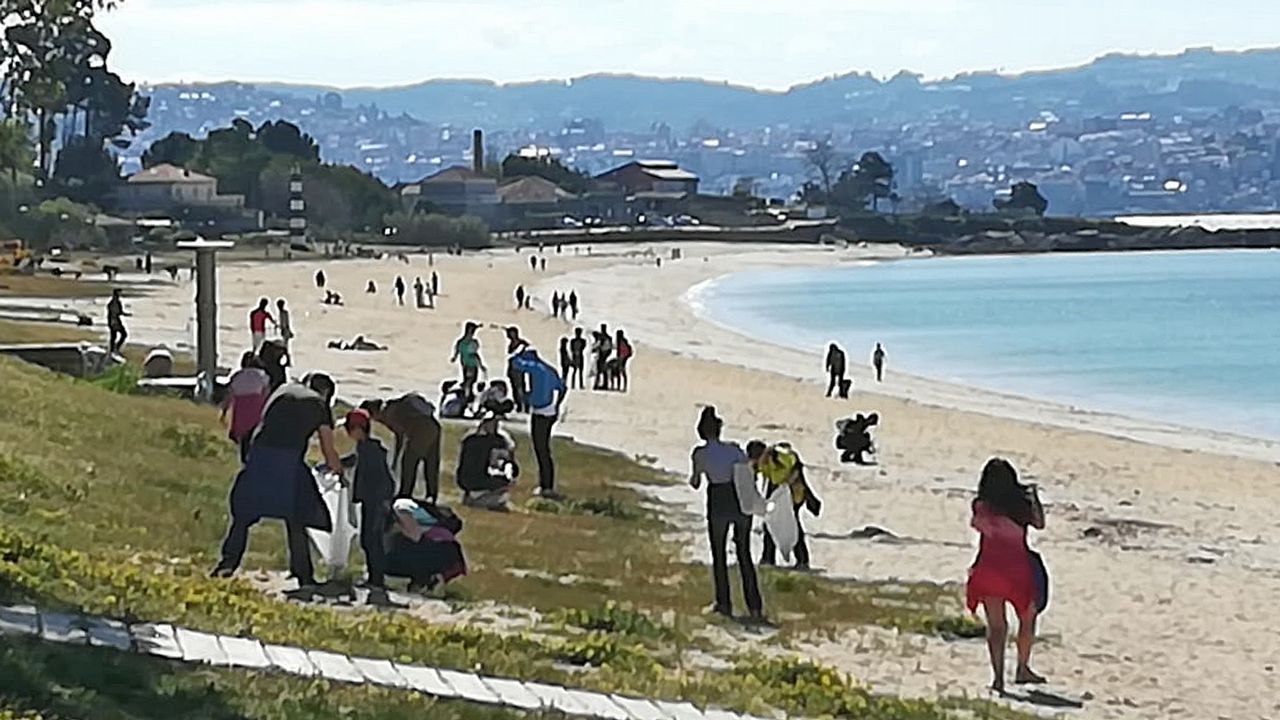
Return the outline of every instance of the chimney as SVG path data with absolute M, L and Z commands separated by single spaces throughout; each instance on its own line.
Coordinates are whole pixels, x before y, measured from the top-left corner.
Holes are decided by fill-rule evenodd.
M 477 174 L 483 173 L 485 160 L 484 155 L 483 131 L 476 128 L 473 132 L 473 146 L 472 150 L 473 156 L 473 169 Z

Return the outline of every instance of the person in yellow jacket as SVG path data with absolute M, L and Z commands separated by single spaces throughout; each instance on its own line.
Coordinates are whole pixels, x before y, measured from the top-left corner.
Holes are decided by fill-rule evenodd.
M 747 444 L 746 453 L 753 467 L 763 480 L 764 496 L 769 499 L 775 492 L 784 490 L 790 493 L 791 502 L 797 518 L 798 540 L 794 550 L 797 569 L 806 570 L 810 568 L 810 557 L 803 528 L 799 521 L 799 512 L 803 506 L 816 516 L 821 511 L 821 502 L 809 487 L 805 479 L 804 466 L 796 451 L 788 443 L 781 443 L 770 446 L 759 440 L 754 440 Z M 764 543 L 760 566 L 776 566 L 777 548 L 772 537 L 766 529 Z

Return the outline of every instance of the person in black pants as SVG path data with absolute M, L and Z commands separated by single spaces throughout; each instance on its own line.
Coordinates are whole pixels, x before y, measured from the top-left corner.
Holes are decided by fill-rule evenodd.
M 559 498 L 555 485 L 555 469 L 551 446 L 552 430 L 559 417 L 560 409 L 566 396 L 567 389 L 558 373 L 533 350 L 529 349 L 511 357 L 512 367 L 529 378 L 528 405 L 530 409 L 531 425 L 530 432 L 533 448 L 539 469 L 539 495 L 546 498 Z
M 521 337 L 519 329 L 514 326 L 509 326 L 505 332 L 508 341 L 507 350 L 508 360 L 507 375 L 512 399 L 515 403 L 515 411 L 523 413 L 529 412 L 529 407 L 527 385 L 524 373 L 515 366 L 514 358 L 529 347 L 528 341 Z
M 844 390 L 844 384 L 847 367 L 846 353 L 836 344 L 831 342 L 826 356 L 825 367 L 829 377 L 829 383 L 826 393 L 826 397 L 832 397 L 833 393 L 838 393 L 840 397 L 847 398 L 847 394 Z
M 331 404 L 336 387 L 328 375 L 314 374 L 306 378 L 304 383 L 287 383 L 270 397 L 252 441 L 248 459 L 234 481 L 230 497 L 231 522 L 222 546 L 220 562 L 211 573 L 213 577 L 231 577 L 239 566 L 247 545 L 249 529 L 264 517 L 285 520 L 290 570 L 302 589 L 316 585 L 306 528 L 332 532 L 332 521 L 305 458 L 311 437 L 316 435 L 330 473 L 342 464 L 334 446 Z
M 396 486 L 388 465 L 387 450 L 380 441 L 371 435 L 372 417 L 365 409 L 355 409 L 346 414 L 344 425 L 348 434 L 356 443 L 356 456 L 343 459 L 344 466 L 355 466 L 352 500 L 360 505 L 360 540 L 366 563 L 368 588 L 385 595 L 385 579 L 386 561 L 383 543 L 383 536 Z M 376 602 L 379 596 L 375 595 L 370 598 Z
M 690 484 L 697 490 L 705 476 L 707 483 L 707 511 L 716 612 L 726 617 L 732 617 L 732 604 L 729 586 L 726 545 L 731 533 L 741 576 L 744 598 L 750 618 L 756 621 L 764 621 L 763 606 L 756 571 L 751 559 L 750 542 L 752 517 L 742 512 L 734 481 L 735 467 L 749 463 L 746 455 L 738 444 L 721 440 L 722 422 L 712 407 L 705 407 L 697 425 L 698 436 L 704 441 L 692 452 Z

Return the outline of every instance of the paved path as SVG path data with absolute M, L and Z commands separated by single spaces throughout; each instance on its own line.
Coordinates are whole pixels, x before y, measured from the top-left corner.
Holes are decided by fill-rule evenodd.
M 609 720 L 759 720 L 751 717 L 714 709 L 701 710 L 690 704 L 632 698 L 573 689 L 554 685 L 481 676 L 470 673 L 356 657 L 330 652 L 267 644 L 254 639 L 211 634 L 160 623 L 125 624 L 111 619 L 46 612 L 30 606 L 0 606 L 0 635 L 25 635 L 59 643 L 94 646 L 212 666 L 277 672 L 355 684 L 368 684 L 418 692 L 437 698 L 466 701 L 528 711 L 557 711 L 571 716 Z

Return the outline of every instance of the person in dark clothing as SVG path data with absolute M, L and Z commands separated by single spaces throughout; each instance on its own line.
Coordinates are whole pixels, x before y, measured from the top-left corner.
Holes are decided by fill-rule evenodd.
M 847 367 L 846 354 L 836 343 L 831 343 L 828 349 L 825 362 L 825 368 L 829 376 L 829 382 L 826 394 L 827 397 L 832 397 L 833 393 L 842 393 Z
M 404 301 L 407 288 L 404 280 L 401 276 L 397 276 L 394 283 L 394 288 L 398 305 L 402 306 L 406 303 Z
M 881 344 L 877 343 L 873 353 L 872 360 L 877 382 L 883 382 L 884 367 L 886 354 Z
M 571 340 L 567 337 L 561 337 L 559 345 L 559 359 L 562 378 L 569 379 L 572 369 L 572 355 L 569 345 Z
M 583 335 L 583 329 L 579 327 L 574 330 L 574 335 L 569 344 L 571 360 L 571 374 L 565 377 L 567 386 L 584 389 L 585 354 L 587 347 L 587 342 Z
M 702 441 L 692 452 L 690 485 L 697 490 L 705 477 L 707 484 L 707 518 L 712 557 L 712 569 L 715 597 L 715 612 L 732 618 L 732 606 L 727 567 L 727 543 L 731 531 L 742 582 L 744 601 L 752 620 L 763 620 L 763 604 L 750 548 L 752 517 L 742 512 L 734 481 L 735 467 L 748 464 L 747 454 L 735 443 L 721 440 L 722 420 L 718 418 L 714 407 L 705 407 L 702 412 L 697 427 L 697 432 Z
M 388 466 L 387 450 L 371 433 L 372 418 L 365 410 L 357 409 L 346 414 L 344 426 L 348 434 L 356 443 L 356 450 L 353 457 L 344 458 L 344 464 L 355 466 L 352 500 L 360 505 L 360 543 L 365 557 L 368 576 L 367 585 L 373 589 L 385 591 L 385 569 L 386 565 L 383 536 L 395 490 L 395 483 Z
M 287 382 L 287 370 L 289 363 L 288 354 L 284 344 L 277 340 L 269 340 L 264 342 L 258 352 L 258 358 L 262 368 L 267 373 L 270 383 L 272 393 Z
M 805 477 L 803 464 L 798 454 L 789 444 L 781 443 L 770 446 L 759 440 L 754 440 L 747 444 L 746 453 L 754 469 L 764 479 L 764 497 L 771 498 L 776 497 L 778 502 L 786 502 L 789 498 L 796 517 L 798 539 L 794 551 L 796 569 L 808 570 L 810 566 L 810 556 L 803 527 L 800 522 L 800 511 L 803 507 L 816 516 L 821 513 L 821 502 L 809 486 Z M 764 566 L 772 566 L 776 564 L 777 547 L 771 534 L 766 529 L 760 564 Z
M 569 297 L 568 301 L 573 320 L 577 319 L 579 312 L 579 303 L 576 291 L 571 291 Z
M 498 417 L 490 416 L 482 419 L 477 428 L 462 439 L 455 476 L 459 487 L 464 493 L 463 504 L 468 505 L 475 504 L 497 509 L 506 505 L 505 496 L 519 474 L 519 467 L 515 460 L 515 446 L 510 437 L 500 430 Z M 497 501 L 480 502 L 485 496 L 496 497 Z
M 554 499 L 559 497 L 555 487 L 555 468 L 551 445 L 552 430 L 558 419 L 563 402 L 566 396 L 566 388 L 561 378 L 552 367 L 540 358 L 534 350 L 528 349 L 513 357 L 513 365 L 515 369 L 529 378 L 530 388 L 527 401 L 531 419 L 530 434 L 534 452 L 539 468 L 539 496 Z
M 518 309 L 523 309 L 525 306 L 525 288 L 521 285 L 515 289 L 516 307 Z
M 409 592 L 429 591 L 453 578 L 466 574 L 467 569 L 461 546 L 456 537 L 461 528 L 461 521 L 451 510 L 445 507 L 401 497 L 392 503 L 392 515 L 394 519 L 386 544 L 387 575 L 410 578 Z
M 530 262 L 531 270 L 537 271 L 537 267 L 538 259 L 536 255 L 530 257 Z
M 315 283 L 318 289 L 324 289 L 326 284 L 326 278 L 325 273 L 321 270 L 317 270 L 315 274 Z
M 336 389 L 332 379 L 322 374 L 313 374 L 302 383 L 289 383 L 274 392 L 268 400 L 262 419 L 254 435 L 247 462 L 237 475 L 230 494 L 230 525 L 221 548 L 221 560 L 211 574 L 215 577 L 230 577 L 239 566 L 247 545 L 249 529 L 264 517 L 285 520 L 290 570 L 301 588 L 316 584 L 306 528 L 332 532 L 332 522 L 305 457 L 312 435 L 316 436 L 330 473 L 342 465 L 334 446 L 331 403 Z
M 514 358 L 529 348 L 529 343 L 521 337 L 519 329 L 514 326 L 509 326 L 505 332 L 508 341 L 507 350 L 508 361 L 507 370 L 507 375 L 510 386 L 511 394 L 517 412 L 527 413 L 529 409 L 528 400 L 528 384 L 526 375 L 515 367 Z
M 365 401 L 361 406 L 372 418 L 392 431 L 395 438 L 394 452 L 395 464 L 399 467 L 400 479 L 397 497 L 413 497 L 420 471 L 425 479 L 427 499 L 433 502 L 438 498 L 439 485 L 441 429 L 439 422 L 434 415 L 435 410 L 431 403 L 417 393 L 411 393 L 401 397 L 386 401 L 378 400 Z
M 433 270 L 431 274 L 430 284 L 431 290 L 431 294 L 433 297 L 439 295 L 439 288 L 440 286 L 438 273 Z
M 121 297 L 121 290 L 113 289 L 111 298 L 107 305 L 107 321 L 109 332 L 109 353 L 114 355 L 120 352 L 123 348 L 128 336 L 122 317 L 130 316 L 123 308 Z

